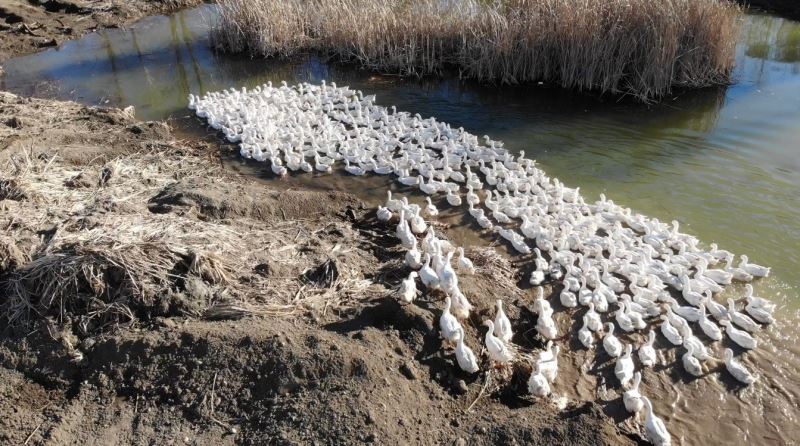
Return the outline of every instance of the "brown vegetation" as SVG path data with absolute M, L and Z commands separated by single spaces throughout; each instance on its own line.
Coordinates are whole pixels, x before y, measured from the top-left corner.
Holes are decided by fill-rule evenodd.
M 462 77 L 511 84 L 532 81 L 553 82 L 568 88 L 632 94 L 644 100 L 661 96 L 677 86 L 700 87 L 729 82 L 732 67 L 740 8 L 723 0 L 511 0 L 502 2 L 421 0 L 412 2 L 396 0 L 223 0 L 219 2 L 221 16 L 214 33 L 218 47 L 235 52 L 246 51 L 256 55 L 288 56 L 301 51 L 318 51 L 346 61 L 355 61 L 370 69 L 415 76 L 442 74 L 448 68 L 456 68 Z

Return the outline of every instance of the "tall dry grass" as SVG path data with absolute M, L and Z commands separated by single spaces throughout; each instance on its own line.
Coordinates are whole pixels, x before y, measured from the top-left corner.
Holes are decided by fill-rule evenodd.
M 568 88 L 630 94 L 646 100 L 662 96 L 676 86 L 700 87 L 728 82 L 732 71 L 740 8 L 724 0 L 389 0 L 219 0 L 220 19 L 212 34 L 217 46 L 224 50 L 267 56 L 289 56 L 304 51 L 316 51 L 347 61 L 355 61 L 371 69 L 405 75 L 438 75 L 450 68 L 456 69 L 462 77 L 509 84 L 536 81 L 556 83 Z

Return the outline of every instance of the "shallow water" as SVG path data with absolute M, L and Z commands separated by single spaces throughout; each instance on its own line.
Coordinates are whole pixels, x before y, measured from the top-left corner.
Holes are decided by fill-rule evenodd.
M 479 135 L 486 133 L 537 160 L 546 172 L 594 199 L 602 191 L 615 201 L 662 220 L 678 219 L 684 231 L 737 253 L 748 254 L 753 262 L 773 266 L 773 276 L 756 284 L 756 294 L 784 301 L 780 323 L 760 336 L 764 347 L 746 355 L 745 362 L 762 375 L 761 383 L 742 392 L 733 392 L 727 376 L 716 374 L 704 379 L 672 386 L 686 377 L 667 369 L 659 379 L 645 379 L 645 393 L 657 397 L 656 410 L 685 444 L 751 441 L 755 444 L 788 444 L 798 438 L 797 403 L 800 396 L 797 311 L 800 306 L 800 88 L 800 23 L 764 15 L 747 15 L 737 53 L 736 83 L 729 87 L 677 93 L 659 105 L 646 106 L 615 98 L 568 92 L 547 85 L 499 88 L 454 80 L 406 80 L 364 72 L 311 57 L 298 57 L 290 61 L 259 60 L 216 54 L 209 47 L 207 37 L 208 21 L 213 19 L 213 7 L 207 6 L 168 17 L 152 17 L 127 30 L 108 30 L 66 43 L 58 49 L 7 61 L 0 88 L 23 94 L 73 99 L 90 104 L 134 105 L 140 119 L 174 119 L 181 132 L 209 134 L 185 109 L 187 94 L 282 80 L 318 82 L 321 78 L 377 94 L 379 103 L 443 120 Z M 317 187 L 350 190 L 375 205 L 383 197 L 389 180 L 379 178 L 357 180 L 336 174 L 327 176 L 299 175 L 284 183 L 286 187 Z M 249 174 L 270 176 L 262 166 L 230 159 L 229 164 Z M 564 385 L 571 397 L 594 398 L 594 386 Z M 473 230 L 462 226 L 455 232 L 458 240 L 488 244 L 491 238 L 477 239 Z M 715 424 L 701 423 L 695 420 L 698 412 L 714 414 Z M 584 382 L 577 374 L 564 371 L 563 382 Z M 456 214 L 448 219 L 456 224 L 461 218 Z M 571 358 L 577 366 L 583 355 Z

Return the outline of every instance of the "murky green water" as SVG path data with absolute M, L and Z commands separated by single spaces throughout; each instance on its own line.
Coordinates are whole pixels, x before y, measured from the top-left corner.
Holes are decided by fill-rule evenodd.
M 140 119 L 186 118 L 186 94 L 273 81 L 334 81 L 378 94 L 379 102 L 462 126 L 475 134 L 488 134 L 538 159 L 547 172 L 595 197 L 601 192 L 641 212 L 665 220 L 678 219 L 686 230 L 734 252 L 750 254 L 751 261 L 774 266 L 774 278 L 761 283 L 772 294 L 784 294 L 796 309 L 800 273 L 800 23 L 763 15 L 749 15 L 746 20 L 737 54 L 736 84 L 731 87 L 681 93 L 654 107 L 609 98 L 581 95 L 546 86 L 497 88 L 450 80 L 404 81 L 325 63 L 314 57 L 300 57 L 292 61 L 253 60 L 216 54 L 208 46 L 207 31 L 214 9 L 208 6 L 169 17 L 151 17 L 128 31 L 108 30 L 65 44 L 60 48 L 6 62 L 1 88 L 26 94 L 63 97 L 94 104 L 135 105 Z
M 678 378 L 666 370 L 647 382 L 643 392 L 653 397 L 658 413 L 666 420 L 677 444 L 787 444 L 797 440 L 797 402 L 800 398 L 798 331 L 794 314 L 800 307 L 800 32 L 800 23 L 763 15 L 747 15 L 737 53 L 736 83 L 730 87 L 679 93 L 656 106 L 646 106 L 609 97 L 581 95 L 547 86 L 498 88 L 451 80 L 401 80 L 325 63 L 314 57 L 299 57 L 291 61 L 259 60 L 216 54 L 209 48 L 207 33 L 214 7 L 207 6 L 168 17 L 152 17 L 127 30 L 109 30 L 66 43 L 61 48 L 7 61 L 0 88 L 23 94 L 72 99 L 91 104 L 134 105 L 140 119 L 172 119 L 180 131 L 212 136 L 185 108 L 187 94 L 274 81 L 332 81 L 377 94 L 379 102 L 461 126 L 478 135 L 488 134 L 538 160 L 547 172 L 594 198 L 603 191 L 615 201 L 662 220 L 679 219 L 684 230 L 735 252 L 748 254 L 752 261 L 773 266 L 773 277 L 757 282 L 756 293 L 785 302 L 779 322 L 764 334 L 763 347 L 747 355 L 747 364 L 760 373 L 764 383 L 736 395 L 712 374 L 709 378 L 676 385 Z M 373 203 L 384 194 L 386 179 L 358 179 L 337 175 L 316 178 L 301 175 L 292 180 L 308 186 L 349 189 Z M 247 173 L 257 174 L 262 170 L 251 163 L 232 163 Z M 575 398 L 594 398 L 576 389 L 560 389 Z M 577 362 L 563 367 L 578 383 Z M 697 413 L 715 414 L 713 424 Z

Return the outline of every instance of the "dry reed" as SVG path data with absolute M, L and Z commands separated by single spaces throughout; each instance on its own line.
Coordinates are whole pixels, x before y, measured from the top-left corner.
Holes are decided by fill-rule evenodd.
M 740 8 L 724 0 L 414 0 L 219 0 L 220 18 L 212 33 L 216 45 L 224 50 L 267 56 L 290 56 L 302 51 L 315 51 L 346 61 L 355 61 L 370 69 L 404 75 L 440 75 L 449 69 L 456 69 L 461 77 L 508 84 L 542 81 L 576 89 L 631 94 L 645 101 L 662 96 L 675 87 L 700 87 L 729 82 L 732 71 Z

